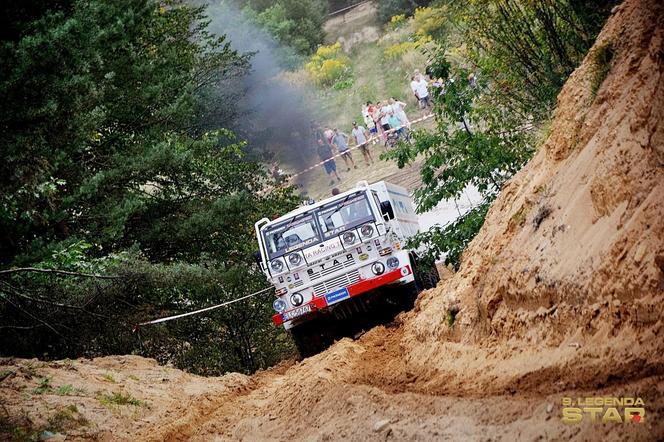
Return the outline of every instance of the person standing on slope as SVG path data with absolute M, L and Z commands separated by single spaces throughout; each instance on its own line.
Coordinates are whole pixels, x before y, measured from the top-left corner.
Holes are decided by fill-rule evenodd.
M 368 142 L 369 135 L 366 130 L 363 126 L 358 126 L 357 122 L 353 121 L 352 126 L 353 128 L 351 132 L 359 149 L 362 153 L 366 164 L 368 166 L 374 163 L 374 161 L 372 157 L 369 149 Z
M 331 146 L 323 139 L 318 139 L 318 145 L 317 152 L 320 159 L 324 162 L 323 166 L 328 176 L 331 178 L 330 185 L 334 185 L 334 176 L 341 183 L 341 179 L 337 173 L 336 164 Z
M 349 138 L 347 134 L 340 132 L 338 128 L 335 128 L 333 132 L 333 138 L 332 143 L 335 147 L 343 159 L 347 167 L 347 171 L 350 171 L 351 169 L 350 165 L 352 164 L 353 168 L 357 169 L 348 146 L 348 142 Z
M 413 92 L 417 98 L 419 102 L 420 109 L 424 110 L 426 114 L 431 105 L 430 102 L 430 98 L 428 90 L 428 82 L 420 73 L 418 69 L 415 72 L 414 78 L 410 85 Z
M 400 121 L 402 126 L 406 126 L 409 130 L 411 126 L 409 119 L 405 113 L 404 108 L 406 104 L 392 97 L 389 101 L 392 110 L 397 117 Z

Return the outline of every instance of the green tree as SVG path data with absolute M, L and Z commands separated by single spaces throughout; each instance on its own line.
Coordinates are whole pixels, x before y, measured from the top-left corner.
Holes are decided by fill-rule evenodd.
M 252 21 L 272 35 L 280 44 L 290 47 L 302 55 L 308 55 L 315 51 L 318 46 L 324 42 L 325 34 L 323 28 L 326 10 L 323 3 L 318 0 L 278 0 L 266 8 L 257 10 L 251 8 L 245 8 L 245 12 Z
M 0 95 L 7 108 L 0 116 L 3 162 L 0 166 L 0 264 L 6 269 L 0 272 L 0 346 L 2 353 L 53 357 L 138 352 L 209 374 L 232 370 L 250 371 L 275 361 L 280 347 L 266 344 L 284 337 L 278 329 L 268 328 L 271 297 L 256 298 L 205 318 L 131 334 L 131 325 L 149 317 L 207 306 L 267 286 L 253 262 L 253 221 L 292 209 L 298 202 L 290 188 L 275 188 L 264 169 L 245 155 L 245 144 L 228 131 L 205 126 L 206 115 L 215 109 L 212 92 L 247 71 L 250 59 L 231 50 L 225 39 L 208 33 L 203 9 L 176 2 L 149 0 L 75 0 L 68 4 L 55 2 L 45 9 L 34 7 L 11 10 L 16 22 L 0 44 Z
M 483 202 L 450 226 L 437 227 L 416 236 L 410 244 L 415 247 L 425 246 L 428 258 L 433 260 L 445 253 L 447 263 L 458 267 L 461 253 L 482 225 L 489 203 L 496 197 L 503 183 L 524 165 L 533 152 L 534 136 L 529 127 L 523 127 L 521 120 L 509 111 L 493 103 L 486 93 L 487 83 L 482 80 L 475 82 L 468 81 L 469 71 L 459 66 L 453 66 L 446 57 L 444 49 L 439 48 L 433 52 L 429 72 L 441 82 L 432 88 L 436 126 L 435 132 L 417 131 L 414 135 L 414 143 L 401 143 L 398 148 L 387 153 L 384 157 L 395 159 L 400 168 L 412 162 L 421 154 L 424 158 L 420 172 L 422 184 L 414 193 L 418 213 L 432 209 L 442 200 L 459 198 L 467 187 L 475 186 L 483 197 Z
M 516 111 L 535 120 L 547 119 L 554 106 L 557 94 L 567 78 L 580 62 L 588 51 L 616 2 L 553 0 L 526 2 L 515 0 L 490 0 L 492 1 L 446 2 L 449 19 L 456 24 L 462 35 L 462 39 L 470 48 L 469 60 L 487 77 L 492 79 L 491 93 L 502 102 L 509 105 Z
M 414 192 L 419 211 L 428 210 L 444 199 L 457 198 L 469 184 L 478 188 L 483 198 L 481 203 L 449 226 L 438 226 L 417 236 L 412 246 L 425 246 L 430 260 L 445 254 L 446 262 L 458 267 L 463 249 L 479 230 L 490 203 L 497 195 L 503 183 L 524 165 L 534 150 L 538 130 L 551 114 L 557 94 L 569 75 L 586 54 L 607 17 L 614 2 L 554 0 L 527 2 L 512 0 L 472 1 L 465 2 L 441 1 L 433 6 L 443 10 L 448 22 L 436 35 L 440 47 L 456 43 L 454 64 L 450 62 L 442 49 L 434 50 L 427 71 L 433 78 L 442 80 L 444 87 L 433 90 L 436 127 L 434 133 L 418 132 L 413 145 L 404 145 L 389 154 L 402 167 L 421 154 L 425 159 L 421 170 L 422 186 Z M 476 80 L 469 82 L 471 72 Z

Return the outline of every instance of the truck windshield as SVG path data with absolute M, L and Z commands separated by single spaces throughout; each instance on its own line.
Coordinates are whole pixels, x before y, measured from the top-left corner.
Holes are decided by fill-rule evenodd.
M 320 241 L 320 238 L 316 228 L 314 215 L 310 213 L 297 215 L 291 219 L 268 229 L 264 232 L 265 242 L 271 259 L 282 255 L 291 251 L 314 244 Z
M 322 207 L 318 212 L 318 220 L 325 240 L 349 229 L 373 220 L 374 218 L 369 204 L 364 193 L 358 193 Z

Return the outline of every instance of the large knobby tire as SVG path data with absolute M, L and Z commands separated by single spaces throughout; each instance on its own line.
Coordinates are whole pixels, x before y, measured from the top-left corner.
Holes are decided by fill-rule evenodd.
M 302 358 L 312 356 L 323 351 L 333 343 L 333 339 L 330 334 L 330 324 L 320 318 L 316 318 L 296 326 L 290 330 L 290 332 L 298 352 Z
M 439 274 L 435 264 L 426 264 L 421 262 L 415 255 L 411 255 L 411 262 L 413 263 L 414 269 L 415 286 L 417 287 L 418 292 L 424 290 L 434 288 L 440 280 Z

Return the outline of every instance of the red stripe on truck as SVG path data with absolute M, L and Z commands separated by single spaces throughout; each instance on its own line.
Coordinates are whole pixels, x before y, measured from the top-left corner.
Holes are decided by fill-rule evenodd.
M 357 296 L 386 284 L 393 282 L 405 276 L 409 275 L 411 271 L 409 266 L 404 266 L 408 273 L 402 273 L 402 269 L 398 269 L 374 278 L 361 281 L 347 287 L 351 297 Z
M 358 282 L 347 287 L 350 297 L 354 297 L 400 279 L 412 273 L 410 266 L 406 265 L 405 267 L 395 270 L 377 277 Z M 314 308 L 311 310 L 321 310 L 328 306 L 324 295 L 319 297 L 316 297 L 308 303 Z M 277 313 L 272 316 L 273 323 L 277 326 L 284 324 L 283 313 Z

